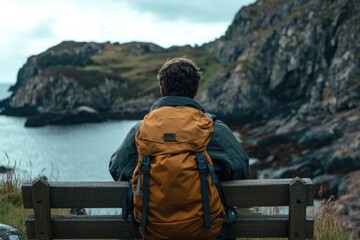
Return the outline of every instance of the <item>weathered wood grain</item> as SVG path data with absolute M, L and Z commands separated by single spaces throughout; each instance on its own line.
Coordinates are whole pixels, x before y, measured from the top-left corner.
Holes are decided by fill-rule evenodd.
M 306 215 L 306 183 L 300 178 L 296 177 L 290 182 L 289 187 L 289 193 L 290 197 L 289 206 L 289 240 L 304 240 L 306 236 L 305 235 L 306 227 L 305 223 Z
M 127 182 L 50 182 L 51 192 L 50 190 L 51 204 L 51 208 L 68 208 L 75 207 L 79 208 L 83 207 L 92 208 L 120 208 L 122 200 L 126 195 L 128 184 Z M 230 181 L 222 183 L 227 203 L 231 206 L 247 207 L 258 206 L 288 206 L 289 202 L 289 184 L 292 179 L 268 179 L 264 180 L 246 180 Z M 33 204 L 31 196 L 31 182 L 27 182 L 22 185 L 24 208 L 32 208 Z M 313 191 L 312 184 L 310 179 L 304 179 L 306 186 L 306 205 L 311 206 L 313 203 Z
M 100 238 L 104 239 L 111 238 L 131 238 L 140 237 L 140 236 L 136 228 L 130 220 L 125 221 L 119 216 L 52 216 L 52 223 L 54 231 L 54 239 L 79 239 L 83 238 L 92 239 Z M 246 237 L 251 238 L 256 237 L 260 238 L 269 237 L 288 237 L 288 215 L 258 215 L 242 215 L 238 216 L 238 220 L 235 224 L 231 226 L 230 235 L 236 237 Z M 31 215 L 26 221 L 26 226 L 28 230 L 28 239 L 35 239 L 35 226 L 34 219 Z M 313 221 L 312 217 L 307 217 L 306 222 L 307 230 L 305 234 L 307 238 L 311 238 L 313 231 Z
M 34 213 L 36 221 L 35 220 L 36 232 L 35 230 L 36 235 L 36 239 L 43 240 L 52 239 L 52 228 L 51 224 L 50 199 L 50 188 L 48 182 L 42 179 L 37 179 L 33 184 L 32 191 L 33 189 L 31 198 L 34 203 Z

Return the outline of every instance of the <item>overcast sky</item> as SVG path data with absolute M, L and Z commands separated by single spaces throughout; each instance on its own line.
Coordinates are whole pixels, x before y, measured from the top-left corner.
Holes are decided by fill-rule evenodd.
M 143 41 L 152 42 L 164 47 L 189 44 L 200 44 L 211 41 L 223 35 L 235 16 L 241 7 L 254 2 L 255 0 L 155 0 L 64 0 L 59 1 L 53 0 L 0 0 L 0 82 L 15 83 L 18 70 L 26 61 L 29 56 L 38 54 L 55 45 L 65 40 L 105 42 L 116 42 Z

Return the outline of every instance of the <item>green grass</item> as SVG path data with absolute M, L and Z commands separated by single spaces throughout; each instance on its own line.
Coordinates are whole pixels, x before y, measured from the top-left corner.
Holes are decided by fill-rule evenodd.
M 346 226 L 345 222 L 340 219 L 336 219 L 334 203 L 334 198 L 332 197 L 327 200 L 322 202 L 320 208 L 315 214 L 314 239 L 317 240 L 349 240 L 349 235 L 348 237 L 345 230 Z
M 20 183 L 17 179 L 12 179 L 11 177 L 0 180 L 0 223 L 6 224 L 19 229 L 23 236 L 25 236 L 25 227 L 24 223 L 25 221 L 25 217 L 28 213 L 28 211 L 25 211 L 22 206 L 22 197 L 21 192 L 19 187 Z
M 109 44 L 106 44 L 102 54 L 92 56 L 92 59 L 101 71 L 110 72 L 114 75 L 127 79 L 136 84 L 137 84 L 142 91 L 147 92 L 154 89 L 158 91 L 157 71 L 159 70 L 166 60 L 178 57 L 187 57 L 192 59 L 200 68 L 203 73 L 203 77 L 200 85 L 200 89 L 204 89 L 213 78 L 217 71 L 223 68 L 223 64 L 219 63 L 213 55 L 205 50 L 200 48 L 193 48 L 189 46 L 175 47 L 160 53 L 149 53 L 137 54 L 124 50 L 120 50 L 125 46 Z M 85 69 L 94 69 L 93 65 L 85 66 Z
M 141 43 L 139 48 L 135 45 L 138 43 L 117 44 L 103 43 L 101 54 L 83 53 L 75 54 L 66 52 L 60 55 L 47 54 L 48 51 L 39 55 L 38 63 L 41 70 L 40 75 L 47 78 L 53 77 L 56 78 L 66 77 L 75 81 L 82 87 L 87 90 L 95 88 L 102 84 L 107 79 L 111 79 L 118 82 L 119 87 L 112 90 L 111 94 L 114 99 L 121 98 L 126 100 L 153 93 L 155 96 L 159 96 L 157 73 L 166 60 L 178 57 L 187 57 L 193 60 L 200 68 L 203 73 L 202 79 L 200 83 L 200 91 L 206 88 L 215 77 L 217 72 L 225 67 L 217 60 L 214 55 L 203 48 L 194 48 L 188 45 L 166 49 L 159 47 L 155 47 L 156 52 L 150 52 L 149 48 L 147 44 Z M 68 42 L 64 42 L 49 50 L 62 50 L 68 47 L 73 47 L 80 46 L 85 43 Z

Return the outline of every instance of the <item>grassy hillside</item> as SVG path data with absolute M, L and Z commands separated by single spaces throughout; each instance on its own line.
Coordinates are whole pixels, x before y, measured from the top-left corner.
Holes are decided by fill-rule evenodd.
M 84 49 L 78 50 L 78 48 L 84 47 L 87 43 L 64 42 L 38 55 L 38 67 L 42 69 L 40 73 L 42 76 L 49 77 L 65 76 L 69 78 L 73 79 L 86 89 L 96 88 L 100 84 L 107 79 L 115 80 L 120 85 L 125 85 L 128 87 L 119 88 L 112 93 L 114 98 L 121 97 L 125 99 L 135 98 L 146 94 L 153 93 L 158 94 L 158 83 L 156 79 L 157 72 L 166 60 L 178 57 L 187 57 L 193 59 L 200 68 L 203 73 L 203 77 L 199 88 L 203 90 L 214 77 L 216 73 L 224 67 L 211 53 L 202 48 L 195 48 L 188 46 L 173 47 L 165 49 L 150 43 L 139 43 L 135 42 L 122 44 L 114 44 L 108 43 L 100 44 L 101 49 L 100 53 L 94 51 L 90 53 Z

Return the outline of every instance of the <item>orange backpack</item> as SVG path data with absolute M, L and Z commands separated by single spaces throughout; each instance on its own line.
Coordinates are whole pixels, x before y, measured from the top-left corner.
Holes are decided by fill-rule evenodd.
M 219 192 L 219 183 L 210 157 L 206 151 L 213 129 L 213 120 L 198 109 L 190 107 L 162 107 L 152 111 L 146 115 L 136 134 L 136 145 L 138 153 L 138 162 L 133 174 L 132 190 L 133 196 L 133 217 L 138 226 L 143 239 L 216 239 L 222 228 L 225 218 L 225 212 Z

